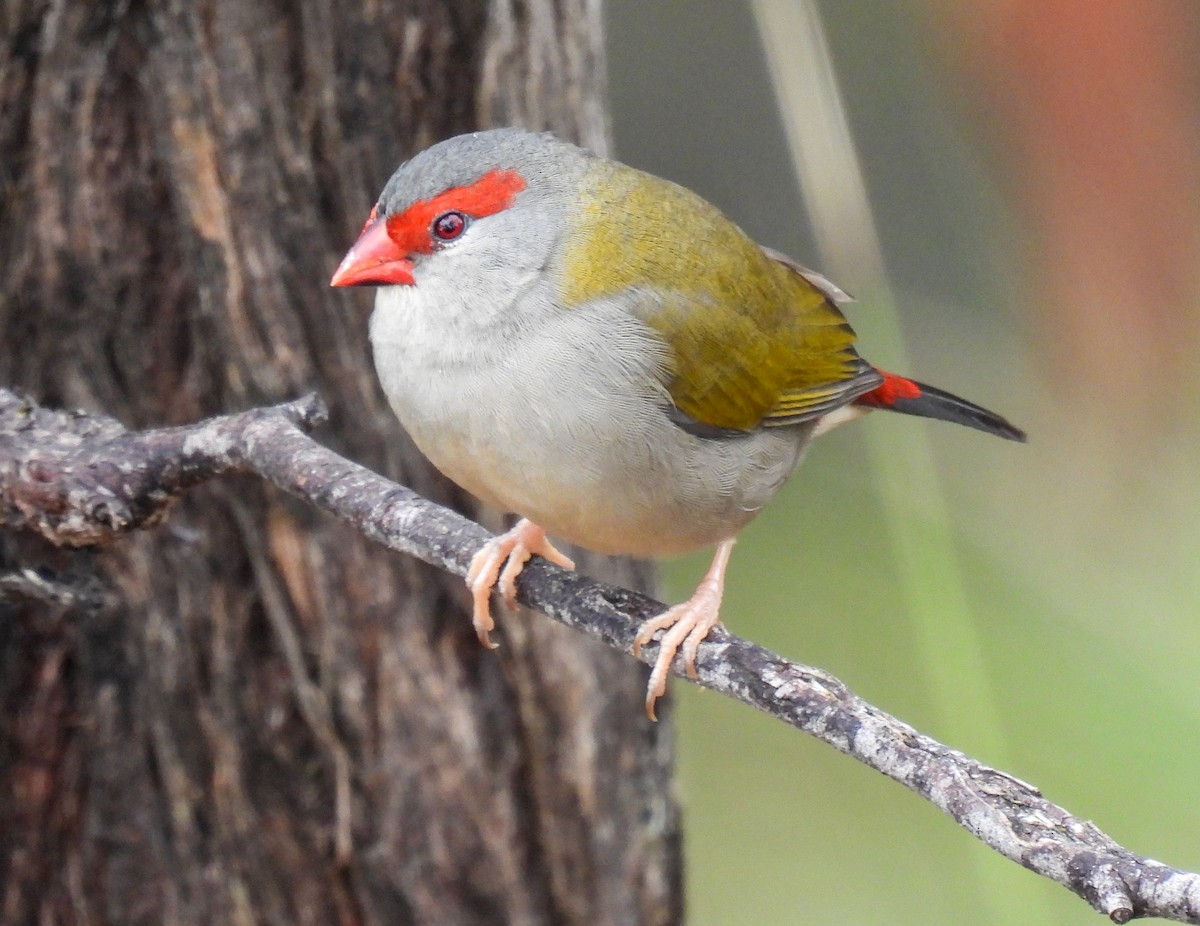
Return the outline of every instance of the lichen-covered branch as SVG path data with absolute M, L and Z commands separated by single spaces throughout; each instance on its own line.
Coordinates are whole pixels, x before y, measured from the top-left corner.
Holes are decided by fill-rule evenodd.
M 58 544 L 75 546 L 110 542 L 130 530 L 157 524 L 175 498 L 199 482 L 230 472 L 257 473 L 282 489 L 350 523 L 374 541 L 461 575 L 489 535 L 482 527 L 328 450 L 301 432 L 321 420 L 325 410 L 317 397 L 217 418 L 191 426 L 132 433 L 109 419 L 43 410 L 30 401 L 0 389 L 0 515 L 6 528 L 32 530 Z M 817 669 L 793 663 L 720 629 L 700 649 L 699 682 L 791 724 L 919 793 L 1000 854 L 1066 886 L 1117 923 L 1150 916 L 1200 924 L 1200 877 L 1126 851 L 1093 825 L 1045 799 L 1036 788 L 943 745 L 857 697 L 839 680 Z M 638 625 L 664 606 L 640 593 L 605 585 L 535 559 L 517 581 L 519 601 L 629 654 Z M 0 593 L 53 597 L 62 593 L 33 575 L 0 576 Z M 656 648 L 650 647 L 641 657 L 652 663 Z
M 0 389 L 0 525 L 32 530 L 58 546 L 102 546 L 135 529 L 153 526 L 164 517 L 172 502 L 191 487 L 221 474 L 256 467 L 244 457 L 247 436 L 264 424 L 270 431 L 296 424 L 309 428 L 324 420 L 325 407 L 315 395 L 287 404 L 212 419 L 192 426 L 128 432 L 112 418 L 44 409 L 8 390 Z

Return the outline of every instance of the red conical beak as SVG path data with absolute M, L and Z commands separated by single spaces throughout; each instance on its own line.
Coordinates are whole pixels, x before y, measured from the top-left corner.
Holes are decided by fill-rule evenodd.
M 334 273 L 330 285 L 335 287 L 361 285 L 413 285 L 413 261 L 388 237 L 386 220 L 374 217 L 374 213 Z

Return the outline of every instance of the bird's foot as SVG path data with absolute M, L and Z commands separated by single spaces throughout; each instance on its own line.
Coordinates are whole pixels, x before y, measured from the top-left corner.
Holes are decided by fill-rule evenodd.
M 638 657 L 642 648 L 660 629 L 665 631 L 649 678 L 645 705 L 647 716 L 655 721 L 654 703 L 665 693 L 667 680 L 675 655 L 682 650 L 685 667 L 690 677 L 697 678 L 696 659 L 699 646 L 718 622 L 723 593 L 724 574 L 733 545 L 733 539 L 723 542 L 719 545 L 710 568 L 690 599 L 645 622 L 638 631 L 633 644 L 633 654 Z
M 516 605 L 516 580 L 531 556 L 538 555 L 568 570 L 576 568 L 574 562 L 558 550 L 549 542 L 543 529 L 527 519 L 522 518 L 509 531 L 492 539 L 477 552 L 471 561 L 466 580 L 473 597 L 473 624 L 480 642 L 490 649 L 498 645 L 491 642 L 489 635 L 495 624 L 490 612 L 490 596 L 493 589 L 498 589 L 507 606 L 513 609 Z

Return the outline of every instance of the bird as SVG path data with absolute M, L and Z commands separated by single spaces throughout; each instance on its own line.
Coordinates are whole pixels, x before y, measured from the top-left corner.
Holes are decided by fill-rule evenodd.
M 445 476 L 490 506 L 518 517 L 513 527 L 481 547 L 467 570 L 475 631 L 482 645 L 491 646 L 493 590 L 515 607 L 515 580 L 533 554 L 571 570 L 574 564 L 549 537 L 603 554 L 662 558 L 715 547 L 712 563 L 691 597 L 641 624 L 632 647 L 636 656 L 662 632 L 646 691 L 645 712 L 652 719 L 677 654 L 693 679 L 700 645 L 719 621 L 726 571 L 737 535 L 776 495 L 816 436 L 878 408 L 947 421 L 1020 442 L 1026 435 L 1001 416 L 955 395 L 871 365 L 856 352 L 856 337 L 839 306 L 850 298 L 822 275 L 755 241 L 699 194 L 546 133 L 504 127 L 451 137 L 416 154 L 394 172 L 331 280 L 331 286 L 377 286 L 369 333 L 377 373 L 389 403 L 417 447 Z

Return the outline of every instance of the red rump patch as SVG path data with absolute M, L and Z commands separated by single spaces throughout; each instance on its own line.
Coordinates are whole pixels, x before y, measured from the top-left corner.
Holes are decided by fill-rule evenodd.
M 435 244 L 430 232 L 432 221 L 447 211 L 459 211 L 472 218 L 479 218 L 494 214 L 508 207 L 518 193 L 526 187 L 526 182 L 517 171 L 497 168 L 488 172 L 470 185 L 451 188 L 427 200 L 418 200 L 401 213 L 391 216 L 387 221 L 388 236 L 402 255 L 433 252 Z
M 914 399 L 919 398 L 922 393 L 920 387 L 912 381 L 891 373 L 881 370 L 877 370 L 884 378 L 883 383 L 875 389 L 862 395 L 856 400 L 857 404 L 879 407 L 892 407 L 898 400 Z

